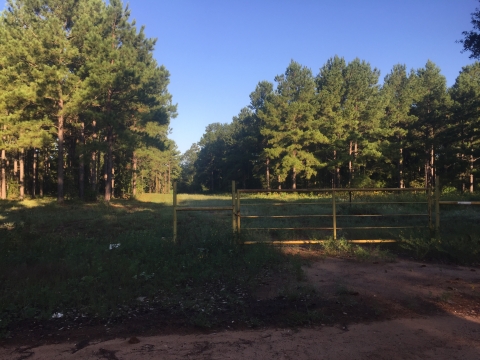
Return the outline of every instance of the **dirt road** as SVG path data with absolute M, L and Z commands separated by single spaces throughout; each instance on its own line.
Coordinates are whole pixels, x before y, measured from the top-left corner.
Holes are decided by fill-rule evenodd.
M 445 359 L 480 360 L 480 269 L 444 265 L 426 264 L 409 261 L 400 261 L 393 263 L 360 263 L 343 259 L 327 258 L 315 262 L 305 269 L 308 284 L 312 286 L 326 298 L 341 298 L 345 305 L 345 321 L 335 325 L 295 329 L 274 329 L 270 328 L 245 331 L 222 331 L 206 334 L 170 335 L 143 337 L 133 333 L 126 337 L 107 341 L 87 340 L 82 342 L 27 346 L 7 346 L 0 349 L 0 359 L 218 359 Z M 391 311 L 391 320 L 366 323 L 349 322 L 348 303 L 358 302 L 361 297 L 378 299 L 379 311 Z M 270 296 L 276 296 L 275 286 L 263 290 Z

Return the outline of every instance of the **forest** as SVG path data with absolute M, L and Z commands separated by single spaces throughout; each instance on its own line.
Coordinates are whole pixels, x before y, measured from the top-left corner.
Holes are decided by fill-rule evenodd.
M 357 58 L 347 63 L 343 57 L 335 56 L 327 60 L 316 75 L 308 68 L 292 60 L 284 72 L 274 78 L 274 82 L 260 81 L 250 96 L 250 104 L 240 110 L 231 123 L 216 123 L 209 125 L 198 144 L 194 144 L 182 157 L 181 190 L 226 190 L 232 178 L 243 188 L 283 188 L 376 187 L 426 187 L 432 185 L 436 175 L 443 177 L 443 184 L 464 191 L 473 192 L 477 178 L 480 153 L 479 123 L 480 111 L 480 62 L 463 67 L 453 86 L 449 88 L 439 68 L 430 59 L 423 68 L 412 70 L 401 64 L 394 65 L 390 73 L 385 76 L 383 84 L 379 84 L 380 72 L 366 61 Z
M 181 192 L 228 192 L 233 179 L 243 188 L 414 187 L 425 187 L 433 184 L 435 176 L 441 176 L 443 186 L 462 191 L 473 192 L 478 181 L 480 150 L 479 126 L 480 110 L 480 63 L 476 62 L 461 69 L 454 85 L 449 87 L 439 67 L 429 59 L 423 68 L 409 70 L 405 64 L 396 64 L 381 82 L 381 72 L 365 60 L 357 58 L 348 62 L 336 54 L 321 65 L 317 73 L 293 60 L 273 81 L 260 81 L 250 96 L 250 102 L 228 123 L 213 123 L 208 125 L 201 139 L 181 156 L 173 140 L 168 139 L 170 122 L 178 113 L 168 89 L 170 73 L 152 57 L 156 39 L 151 39 L 129 19 L 131 11 L 118 0 L 112 0 L 107 4 L 101 0 L 9 0 L 0 22 L 0 146 L 1 156 L 0 199 L 52 195 L 61 203 L 65 197 L 94 200 L 101 196 L 108 202 L 111 197 L 128 198 L 143 193 L 169 193 L 175 179 Z M 464 32 L 463 47 L 476 58 L 475 32 Z
M 135 196 L 139 191 L 166 192 L 169 184 L 178 172 L 178 153 L 175 143 L 168 138 L 170 120 L 176 116 L 176 107 L 168 90 L 170 74 L 164 66 L 159 66 L 153 56 L 155 40 L 146 37 L 143 27 L 138 30 L 134 21 L 129 21 L 130 11 L 120 0 L 112 0 L 107 4 L 101 0 L 59 0 L 51 1 L 9 0 L 0 20 L 0 104 L 1 198 L 22 198 L 26 195 L 34 196 L 55 195 L 60 203 L 67 197 L 95 200 L 101 193 L 107 202 L 112 196 L 121 197 Z

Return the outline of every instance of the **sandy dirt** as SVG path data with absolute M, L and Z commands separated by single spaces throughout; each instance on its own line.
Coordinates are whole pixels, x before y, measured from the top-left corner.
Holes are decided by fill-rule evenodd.
M 126 337 L 105 341 L 92 339 L 73 343 L 50 344 L 6 345 L 0 348 L 0 359 L 300 359 L 480 359 L 480 269 L 436 264 L 428 264 L 402 260 L 394 263 L 357 262 L 346 259 L 325 258 L 314 262 L 309 267 L 305 267 L 306 283 L 314 288 L 325 298 L 343 303 L 344 309 L 344 319 L 337 324 L 295 329 L 268 328 L 244 331 L 233 330 L 183 335 L 178 334 L 144 337 L 134 333 Z M 360 323 L 349 321 L 349 307 L 361 301 L 375 301 L 379 312 L 384 312 L 383 321 Z M 275 281 L 268 281 L 262 296 L 277 296 L 279 292 Z

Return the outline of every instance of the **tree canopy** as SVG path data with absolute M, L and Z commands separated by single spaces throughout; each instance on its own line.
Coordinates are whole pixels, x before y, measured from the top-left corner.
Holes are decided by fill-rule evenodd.
M 178 176 L 179 155 L 175 145 L 168 137 L 170 119 L 176 117 L 176 107 L 168 90 L 170 73 L 163 66 L 159 66 L 153 56 L 156 40 L 147 38 L 142 27 L 138 29 L 130 18 L 130 10 L 119 0 L 111 0 L 108 4 L 101 0 L 9 0 L 0 20 L 0 148 L 4 154 L 2 164 L 2 187 L 11 182 L 9 192 L 15 192 L 15 181 L 18 177 L 20 197 L 24 195 L 24 185 L 28 183 L 27 192 L 34 196 L 38 190 L 56 193 L 59 203 L 67 196 L 94 197 L 101 190 L 107 202 L 113 196 L 135 195 L 138 190 L 168 190 L 171 176 Z M 91 185 L 85 190 L 86 178 Z M 2 197 L 6 198 L 6 190 L 2 191 Z M 11 159 L 6 166 L 6 158 Z

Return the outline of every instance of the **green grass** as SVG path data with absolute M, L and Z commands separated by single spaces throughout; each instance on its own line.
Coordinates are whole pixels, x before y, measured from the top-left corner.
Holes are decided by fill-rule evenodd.
M 323 247 L 327 254 L 334 255 L 347 254 L 366 261 L 391 258 L 391 252 L 401 252 L 419 259 L 428 259 L 453 262 L 459 264 L 480 264 L 480 206 L 440 205 L 440 228 L 438 234 L 434 234 L 429 230 L 427 198 L 424 192 L 412 193 L 395 193 L 379 191 L 377 192 L 353 193 L 351 203 L 348 192 L 339 192 L 336 197 L 337 238 L 346 240 L 391 239 L 398 241 L 398 245 L 366 246 L 355 246 L 350 243 L 336 242 L 326 242 Z M 263 194 L 243 194 L 241 202 L 242 215 L 297 216 L 292 218 L 242 218 L 242 236 L 244 240 L 324 240 L 332 238 L 332 230 L 247 230 L 251 228 L 272 228 L 293 227 L 298 228 L 319 227 L 332 228 L 332 216 L 316 217 L 301 217 L 301 215 L 332 215 L 331 195 L 324 193 L 317 194 L 309 193 L 296 194 L 292 193 Z M 440 200 L 476 201 L 480 199 L 480 194 L 463 194 L 445 193 Z M 346 229 L 354 227 L 372 227 L 372 229 Z M 381 229 L 377 227 L 397 227 L 393 229 Z M 285 206 L 272 206 L 273 203 L 281 203 Z M 435 220 L 435 213 L 432 211 L 432 224 Z
M 79 314 L 109 322 L 127 316 L 130 309 L 148 305 L 165 310 L 197 326 L 209 326 L 215 323 L 213 313 L 220 308 L 236 307 L 239 312 L 246 303 L 237 293 L 248 293 L 255 284 L 258 274 L 266 268 L 288 265 L 288 258 L 277 249 L 268 246 L 242 247 L 234 244 L 230 226 L 224 226 L 222 217 L 213 217 L 208 214 L 180 214 L 179 244 L 172 243 L 172 217 L 171 196 L 157 195 L 149 196 L 143 195 L 136 200 L 89 204 L 71 201 L 59 206 L 51 199 L 17 202 L 0 201 L 0 333 L 6 334 L 10 327 L 22 320 L 34 319 L 45 320 L 58 312 L 73 318 Z M 116 248 L 110 249 L 110 244 L 121 244 Z
M 427 201 L 425 194 L 402 194 L 398 195 L 380 192 L 376 193 L 361 193 L 352 195 L 352 203 L 350 201 L 348 192 L 339 192 L 336 197 L 337 231 L 337 236 L 349 239 L 394 239 L 399 240 L 402 229 L 396 229 L 402 226 L 421 228 L 428 228 L 427 204 L 417 204 Z M 283 227 L 306 228 L 333 228 L 331 195 L 326 193 L 312 194 L 303 194 L 282 193 L 276 194 L 242 195 L 241 208 L 243 216 L 259 215 L 276 216 L 276 218 L 242 218 L 242 229 L 250 236 L 253 231 L 247 228 L 277 228 L 273 230 L 261 230 L 261 237 L 270 237 L 275 240 L 301 240 L 326 239 L 332 236 L 332 230 L 277 230 Z M 369 204 L 369 202 L 416 202 L 416 204 Z M 362 227 L 397 227 L 394 229 L 351 229 Z M 300 217 L 303 215 L 323 215 L 319 217 Z M 279 218 L 278 216 L 298 216 L 293 218 Z M 271 206 L 275 202 L 284 206 Z M 422 214 L 419 216 L 408 216 L 411 214 Z
M 115 200 L 110 203 L 84 203 L 71 200 L 60 206 L 52 199 L 13 201 L 0 201 L 0 336 L 20 321 L 45 320 L 58 312 L 72 318 L 81 314 L 99 321 L 112 322 L 129 317 L 132 309 L 152 307 L 163 310 L 195 326 L 206 327 L 216 326 L 228 314 L 236 314 L 252 327 L 262 322 L 259 314 L 249 314 L 246 309 L 250 306 L 257 281 L 266 270 L 284 269 L 299 281 L 304 277 L 299 261 L 268 245 L 240 246 L 231 232 L 231 212 L 178 212 L 178 243 L 172 243 L 172 195 L 143 194 L 134 200 Z M 480 264 L 480 208 L 445 206 L 441 210 L 440 234 L 433 238 L 428 229 L 339 231 L 339 240 L 333 240 L 331 231 L 282 230 L 266 231 L 247 231 L 247 227 L 290 227 L 329 226 L 331 217 L 280 219 L 276 218 L 242 219 L 241 240 L 331 239 L 320 246 L 325 255 L 346 255 L 361 261 L 392 261 L 394 252 L 403 251 L 410 256 L 446 260 L 461 264 Z M 331 213 L 330 198 L 326 195 L 284 194 L 250 195 L 242 198 L 242 215 L 295 215 Z M 338 196 L 337 215 L 417 213 L 426 211 L 426 204 L 354 204 L 361 201 L 394 201 L 425 200 L 424 194 L 406 194 L 402 197 L 379 193 L 353 197 L 351 205 L 346 197 Z M 397 219 L 355 218 L 339 217 L 339 226 L 426 225 L 427 218 L 408 218 L 410 223 Z M 231 206 L 231 196 L 179 195 L 179 206 Z M 398 239 L 401 243 L 391 246 L 358 246 L 347 241 L 355 238 L 372 239 Z M 297 320 L 293 314 L 292 323 L 307 321 L 300 316 Z M 273 203 L 285 203 L 289 206 L 272 206 Z M 121 244 L 112 250 L 110 244 Z M 299 296 L 294 292 L 288 296 Z

